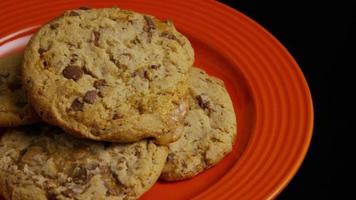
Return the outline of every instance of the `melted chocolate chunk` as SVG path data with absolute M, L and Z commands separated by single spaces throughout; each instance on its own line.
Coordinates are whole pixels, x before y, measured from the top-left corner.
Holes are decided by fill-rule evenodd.
M 119 113 L 115 113 L 112 118 L 114 120 L 118 119 L 122 119 L 124 116 L 123 115 Z
M 62 71 L 64 77 L 68 79 L 73 79 L 74 81 L 78 81 L 82 76 L 84 72 L 83 71 L 80 67 L 76 66 L 75 66 L 70 65 L 66 67 L 63 71 L 63 73 Z
M 71 109 L 75 111 L 83 111 L 84 104 L 83 106 L 83 104 L 78 98 L 74 100 L 71 105 Z
M 153 69 L 157 69 L 161 66 L 159 65 L 154 64 L 150 66 L 152 70 Z
M 150 32 L 154 29 L 156 29 L 156 26 L 152 18 L 148 16 L 144 16 L 144 18 L 146 22 L 146 23 L 143 29 L 145 30 L 143 31 Z
M 89 104 L 93 104 L 96 100 L 98 96 L 98 92 L 94 90 L 90 90 L 92 91 L 87 91 L 84 96 L 83 99 L 84 102 Z
M 96 80 L 94 83 L 94 87 L 99 90 L 105 86 L 106 86 L 107 83 L 106 80 L 102 79 L 98 79 L 100 80 Z
M 54 30 L 58 28 L 59 26 L 59 24 L 55 23 L 50 25 L 50 29 Z
M 198 104 L 202 109 L 206 109 L 209 108 L 209 102 L 207 98 L 206 98 L 204 94 L 200 94 L 202 95 L 197 95 L 196 98 L 197 102 L 198 100 Z

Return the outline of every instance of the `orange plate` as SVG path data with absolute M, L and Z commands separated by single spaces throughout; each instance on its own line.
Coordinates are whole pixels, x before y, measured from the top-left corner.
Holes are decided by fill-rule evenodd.
M 167 18 L 173 20 L 177 28 L 189 38 L 196 52 L 196 66 L 203 68 L 210 74 L 218 77 L 225 81 L 228 90 L 233 100 L 238 120 L 238 137 L 232 153 L 227 156 L 220 164 L 189 180 L 172 183 L 158 182 L 142 199 L 244 199 L 272 199 L 286 186 L 298 169 L 306 153 L 312 135 L 313 119 L 313 112 L 311 96 L 306 82 L 300 69 L 295 61 L 285 48 L 267 31 L 255 22 L 241 13 L 218 2 L 197 0 L 189 1 L 165 0 L 138 0 L 122 1 L 112 0 L 92 1 L 76 0 L 56 1 L 34 0 L 29 1 L 17 0 L 3 0 L 0 4 L 0 58 L 23 48 L 31 34 L 42 24 L 60 14 L 65 10 L 83 6 L 94 7 L 110 7 L 115 6 L 151 14 L 163 19 Z

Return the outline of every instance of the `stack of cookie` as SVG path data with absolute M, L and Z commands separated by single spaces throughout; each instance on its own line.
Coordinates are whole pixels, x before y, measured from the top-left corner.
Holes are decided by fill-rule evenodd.
M 2 62 L 0 68 L 0 110 L 0 126 L 9 127 L 24 125 L 28 126 L 7 129 L 0 141 L 0 193 L 7 199 L 136 199 L 151 187 L 159 177 L 163 180 L 172 181 L 190 178 L 216 164 L 231 150 L 236 134 L 236 120 L 231 100 L 222 81 L 206 74 L 203 70 L 193 67 L 194 52 L 187 38 L 177 31 L 172 22 L 159 20 L 152 16 L 115 8 L 108 9 L 84 9 L 67 11 L 61 16 L 43 26 L 32 38 L 26 48 L 22 63 L 20 58 Z

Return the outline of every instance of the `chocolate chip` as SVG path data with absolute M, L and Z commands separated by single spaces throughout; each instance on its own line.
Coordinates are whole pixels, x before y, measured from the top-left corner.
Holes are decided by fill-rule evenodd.
M 7 87 L 12 91 L 16 90 L 21 89 L 22 85 L 21 82 L 10 82 L 12 83 L 8 83 Z
M 124 193 L 125 192 L 118 188 L 125 188 L 123 187 L 117 187 L 119 186 L 123 186 L 123 185 L 120 181 L 117 174 L 111 170 L 108 166 L 105 166 L 101 167 L 101 172 L 104 182 L 104 186 L 105 186 L 107 190 L 106 192 L 106 196 L 117 196 Z M 119 166 L 118 168 L 120 168 Z
M 47 61 L 43 61 L 43 65 L 45 69 L 48 69 L 48 62 Z
M 50 25 L 50 29 L 54 30 L 58 28 L 59 26 L 59 24 L 57 23 L 52 24 Z
M 166 31 L 164 32 L 159 36 L 164 37 L 168 39 L 177 41 L 180 45 L 181 45 L 185 44 L 180 40 L 172 33 Z
M 196 98 L 198 102 L 198 105 L 203 109 L 209 108 L 209 102 L 207 98 L 204 94 L 200 94 L 202 95 L 197 95 Z
M 97 98 L 98 96 L 98 92 L 94 90 L 90 90 L 92 91 L 87 91 L 83 98 L 83 101 L 89 104 L 93 104 Z
M 144 78 L 146 78 L 148 80 L 152 80 L 151 76 L 149 72 L 145 70 L 144 73 Z
M 167 161 L 172 161 L 174 157 L 174 154 L 173 153 L 169 153 L 167 157 Z
M 93 135 L 98 136 L 102 133 L 101 128 L 96 124 L 95 123 L 92 127 L 91 132 Z
M 99 90 L 105 86 L 106 86 L 107 83 L 106 80 L 102 79 L 98 79 L 100 80 L 96 80 L 94 83 L 94 87 Z
M 64 77 L 68 79 L 73 79 L 74 81 L 78 81 L 82 76 L 84 72 L 83 71 L 80 67 L 76 66 L 75 66 L 70 65 L 66 67 L 63 71 L 63 73 L 62 71 Z
M 160 34 L 162 35 L 159 36 L 174 40 L 177 40 L 177 37 L 173 34 L 169 32 L 166 31 Z
M 125 116 L 119 113 L 115 113 L 112 118 L 114 120 L 119 119 L 121 119 Z
M 47 51 L 46 49 L 40 48 L 39 47 L 38 52 L 40 55 L 41 55 Z
M 157 69 L 161 66 L 159 65 L 154 64 L 150 66 L 152 70 L 153 69 Z
M 104 95 L 102 91 L 99 91 L 98 94 L 99 97 L 102 98 L 104 97 Z
M 139 114 L 143 114 L 145 111 L 145 110 L 143 106 L 144 105 L 139 105 L 137 109 L 138 109 Z
M 137 157 L 141 157 L 141 152 L 139 151 L 135 151 L 135 154 L 133 154 Z
M 90 10 L 91 8 L 83 6 L 78 8 L 81 10 Z
M 143 29 L 145 30 L 143 31 L 150 32 L 152 31 L 150 30 L 156 29 L 156 26 L 152 18 L 148 16 L 144 16 L 144 20 L 145 18 L 146 23 Z
M 73 178 L 73 182 L 77 184 L 84 184 L 88 182 L 90 180 L 91 176 L 87 171 L 85 167 L 83 166 L 79 166 L 81 167 L 77 167 L 74 171 L 73 177 L 71 178 Z
M 69 14 L 69 16 L 80 16 L 80 14 L 74 11 L 71 11 Z
M 78 99 L 78 98 L 74 100 L 71 105 L 71 109 L 75 111 L 82 111 L 84 106 L 82 102 Z
M 94 41 L 93 41 L 95 46 L 99 46 L 99 43 L 98 42 L 100 37 L 100 33 L 96 31 L 93 31 L 94 37 Z

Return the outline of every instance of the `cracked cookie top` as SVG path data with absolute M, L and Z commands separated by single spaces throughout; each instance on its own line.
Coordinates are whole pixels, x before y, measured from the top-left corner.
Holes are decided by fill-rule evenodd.
M 39 125 L 13 129 L 9 129 L 3 135 L 0 141 L 0 193 L 5 199 L 20 200 L 50 200 L 54 199 L 69 200 L 78 200 L 105 199 L 109 200 L 136 199 L 151 187 L 156 181 L 160 174 L 167 156 L 167 147 L 155 145 L 152 141 L 144 140 L 130 144 L 120 144 L 76 139 L 56 127 L 39 124 Z
M 105 9 L 71 10 L 66 12 L 61 16 L 45 25 L 33 36 L 25 51 L 22 81 L 30 101 L 36 111 L 43 120 L 51 124 L 59 126 L 71 134 L 96 140 L 120 142 L 131 142 L 150 137 L 157 138 L 174 130 L 182 119 L 186 110 L 183 98 L 186 92 L 186 75 L 194 60 L 193 50 L 187 38 L 177 31 L 171 21 L 162 21 L 151 16 L 116 8 Z
M 17 54 L 19 55 L 14 55 L 3 58 L 0 59 L 0 127 L 9 127 L 22 125 L 29 124 L 39 121 L 39 119 L 36 114 L 32 107 L 28 104 L 26 96 L 24 91 L 22 87 L 20 76 L 22 58 L 23 58 L 22 54 Z
M 188 80 L 189 100 L 189 109 L 183 125 L 183 136 L 175 142 L 168 145 L 169 151 L 168 158 L 162 173 L 161 178 L 169 181 L 180 180 L 190 178 L 210 167 L 218 163 L 227 154 L 231 151 L 236 135 L 236 118 L 232 102 L 229 95 L 224 86 L 223 81 L 214 77 L 207 75 L 203 70 L 193 67 L 190 71 Z

